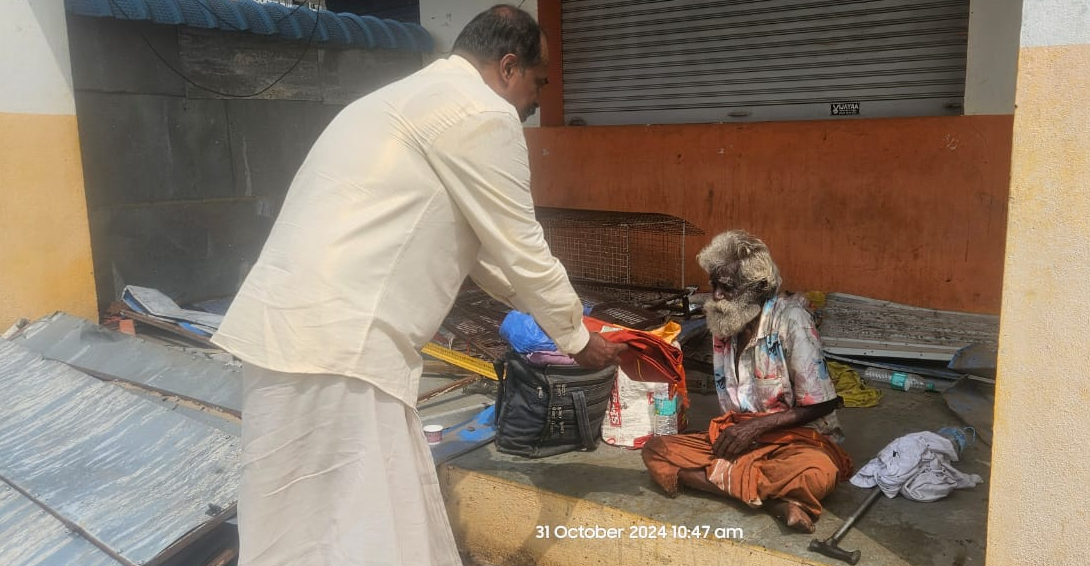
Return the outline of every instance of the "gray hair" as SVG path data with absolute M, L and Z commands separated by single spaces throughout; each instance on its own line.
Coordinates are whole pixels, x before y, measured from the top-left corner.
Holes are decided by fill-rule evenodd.
M 718 268 L 730 266 L 737 263 L 737 274 L 742 278 L 745 285 L 754 289 L 761 288 L 767 291 L 765 298 L 770 298 L 778 293 L 782 282 L 778 267 L 773 260 L 767 246 L 758 238 L 742 230 L 731 230 L 717 235 L 710 243 L 697 254 L 697 262 L 710 275 Z

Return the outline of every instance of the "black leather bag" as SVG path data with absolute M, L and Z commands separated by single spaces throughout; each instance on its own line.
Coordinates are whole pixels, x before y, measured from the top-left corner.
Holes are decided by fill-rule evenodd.
M 615 366 L 596 371 L 576 366 L 531 364 L 523 355 L 511 352 L 497 366 L 497 373 L 500 377 L 496 409 L 496 446 L 500 452 L 532 458 L 540 458 L 576 450 L 594 450 L 601 438 L 601 426 L 606 413 L 617 371 Z

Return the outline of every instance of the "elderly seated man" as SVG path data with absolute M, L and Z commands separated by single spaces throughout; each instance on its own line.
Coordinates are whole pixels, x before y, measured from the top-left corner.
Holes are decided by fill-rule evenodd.
M 820 341 L 804 297 L 780 294 L 781 276 L 764 242 L 745 232 L 736 230 L 719 234 L 696 258 L 710 277 L 712 295 L 703 307 L 713 339 L 715 385 L 723 415 L 712 421 L 707 432 L 657 437 L 646 443 L 641 454 L 652 477 L 671 497 L 677 497 L 680 485 L 738 499 L 753 507 L 763 507 L 789 527 L 811 533 L 822 508 L 820 501 L 851 473 L 851 458 L 837 445 L 841 437 L 835 411 L 839 401 L 825 364 Z

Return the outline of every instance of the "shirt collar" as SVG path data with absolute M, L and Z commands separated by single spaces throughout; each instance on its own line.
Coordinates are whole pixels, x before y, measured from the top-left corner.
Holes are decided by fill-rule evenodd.
M 453 66 L 467 73 L 470 73 L 483 81 L 483 78 L 477 68 L 465 58 L 455 54 L 451 54 L 446 60 Z
M 778 303 L 778 295 L 770 298 L 763 305 L 759 323 L 755 338 L 758 339 L 764 338 L 773 332 L 772 324 L 773 318 L 773 311 Z

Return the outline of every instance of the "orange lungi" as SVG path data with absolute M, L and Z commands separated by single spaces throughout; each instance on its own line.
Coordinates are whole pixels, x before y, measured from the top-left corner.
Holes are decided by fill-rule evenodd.
M 752 507 L 759 507 L 769 499 L 783 499 L 798 504 L 813 517 L 818 517 L 823 509 L 819 501 L 834 489 L 837 482 L 847 480 L 853 471 L 850 456 L 836 444 L 814 429 L 799 427 L 767 433 L 758 438 L 758 447 L 731 460 L 717 458 L 712 452 L 712 446 L 722 430 L 739 422 L 760 415 L 760 413 L 729 413 L 711 421 L 708 432 L 655 437 L 644 445 L 642 453 L 643 459 L 653 479 L 673 498 L 678 495 L 678 473 L 684 469 L 703 469 L 711 482 L 723 490 L 724 494 L 740 500 Z

